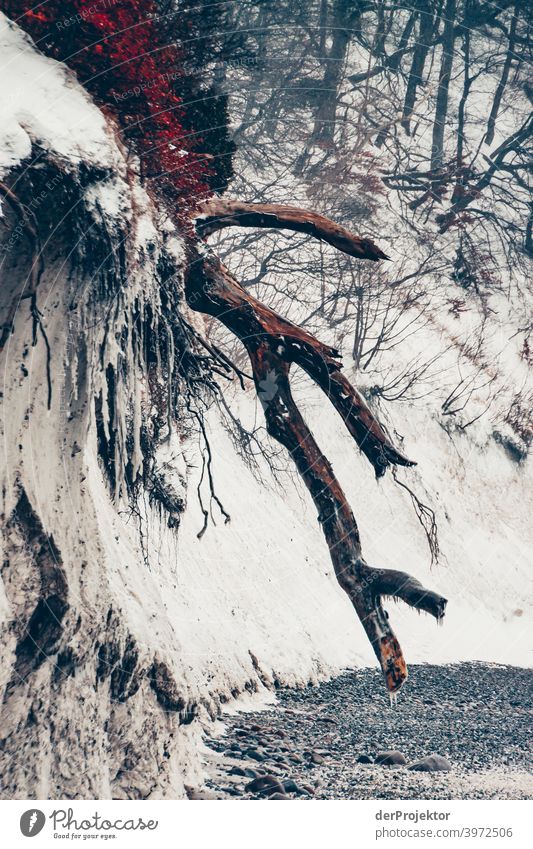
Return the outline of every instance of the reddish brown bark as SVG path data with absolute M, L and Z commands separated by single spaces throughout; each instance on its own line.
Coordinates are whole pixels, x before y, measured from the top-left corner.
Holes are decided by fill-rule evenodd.
M 315 338 L 312 334 L 283 318 L 256 299 L 241 287 L 219 260 L 211 256 L 199 258 L 197 254 L 194 266 L 206 278 L 201 286 L 197 285 L 188 292 L 189 305 L 198 310 L 217 316 L 225 324 L 245 343 L 252 336 L 268 338 L 283 362 L 296 364 L 306 371 L 327 396 L 343 420 L 346 427 L 362 451 L 373 465 L 377 476 L 383 475 L 387 467 L 392 464 L 407 466 L 414 465 L 413 461 L 406 458 L 393 444 L 359 392 L 354 388 L 341 371 L 338 352 Z
M 252 204 L 229 200 L 214 198 L 199 208 L 199 216 L 196 221 L 198 231 L 205 236 L 229 226 L 250 227 L 271 227 L 306 233 L 333 246 L 339 250 L 356 258 L 375 261 L 389 258 L 369 239 L 361 238 L 327 218 L 314 212 L 295 207 L 276 204 Z

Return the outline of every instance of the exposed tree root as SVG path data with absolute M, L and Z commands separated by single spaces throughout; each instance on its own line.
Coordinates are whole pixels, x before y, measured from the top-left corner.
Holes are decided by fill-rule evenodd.
M 405 482 L 398 479 L 396 469 L 392 468 L 392 473 L 395 483 L 409 493 L 417 518 L 425 533 L 431 556 L 431 561 L 432 565 L 437 564 L 439 559 L 440 550 L 437 525 L 435 513 L 430 507 L 422 502 L 416 494 Z
M 20 200 L 14 191 L 0 180 L 0 193 L 5 199 L 14 211 L 19 219 L 21 227 L 29 241 L 32 253 L 31 267 L 27 286 L 24 291 L 15 295 L 9 306 L 5 320 L 0 329 L 0 351 L 3 350 L 13 330 L 16 313 L 22 300 L 30 299 L 30 309 L 33 323 L 32 344 L 35 348 L 37 341 L 37 330 L 40 330 L 46 348 L 47 408 L 51 409 L 52 393 L 51 366 L 51 350 L 49 340 L 42 321 L 42 315 L 37 304 L 37 291 L 44 268 L 43 256 L 37 222 L 33 211 L 28 209 Z
M 203 525 L 197 536 L 199 540 L 206 531 L 211 510 L 211 503 L 214 502 L 218 507 L 224 519 L 225 524 L 230 522 L 231 518 L 225 509 L 220 499 L 216 494 L 212 470 L 212 453 L 203 418 L 201 414 L 195 411 L 195 416 L 198 422 L 203 438 L 202 467 L 202 471 L 197 490 L 198 498 L 203 515 Z M 201 490 L 205 472 L 207 472 L 210 499 L 208 511 L 204 505 L 202 497 Z M 213 516 L 211 512 L 212 521 L 214 522 Z
M 36 293 L 44 268 L 44 264 L 36 219 L 32 211 L 25 207 L 13 190 L 0 180 L 0 193 L 11 207 L 19 219 L 21 227 L 30 242 L 32 253 L 32 263 L 27 288 L 21 294 L 17 294 L 13 299 L 4 322 L 1 328 L 0 341 L 0 350 L 2 350 L 12 332 L 15 315 L 21 300 L 31 299 L 31 308 L 35 326 L 35 321 L 40 327 L 44 338 L 46 339 L 36 304 Z

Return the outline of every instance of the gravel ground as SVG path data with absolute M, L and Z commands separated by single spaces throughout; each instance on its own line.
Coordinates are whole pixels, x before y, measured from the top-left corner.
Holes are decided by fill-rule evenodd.
M 206 742 L 213 753 L 208 767 L 211 777 L 203 791 L 191 791 L 191 798 L 384 799 L 533 798 L 533 780 L 530 773 L 532 748 L 532 670 L 497 665 L 464 663 L 450 666 L 411 665 L 409 680 L 394 706 L 390 705 L 378 670 L 365 669 L 345 674 L 321 685 L 300 690 L 280 690 L 275 710 L 224 717 L 225 733 Z M 421 772 L 410 770 L 408 765 L 433 753 L 447 758 L 451 771 Z M 378 752 L 393 749 L 404 754 L 407 764 L 386 766 L 375 762 Z

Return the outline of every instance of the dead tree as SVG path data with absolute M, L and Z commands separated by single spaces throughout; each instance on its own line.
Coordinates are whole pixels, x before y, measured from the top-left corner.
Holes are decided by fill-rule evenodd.
M 513 60 L 516 58 L 515 47 L 518 13 L 518 6 L 516 5 L 511 21 L 509 35 L 508 48 L 501 76 L 495 92 L 490 113 L 487 124 L 487 129 L 484 141 L 489 146 L 493 144 L 494 139 L 496 124 L 503 96 L 509 77 Z
M 317 507 L 318 519 L 326 539 L 338 582 L 353 604 L 381 665 L 390 693 L 398 691 L 407 677 L 407 666 L 382 604 L 383 596 L 399 598 L 417 609 L 431 614 L 439 621 L 443 617 L 447 600 L 427 589 L 405 572 L 370 567 L 363 558 L 359 533 L 354 516 L 329 462 L 321 451 L 292 397 L 289 378 L 292 363 L 304 369 L 326 395 L 340 415 L 356 443 L 372 464 L 378 476 L 384 474 L 388 466 L 415 464 L 398 451 L 359 393 L 342 373 L 338 352 L 264 305 L 243 288 L 219 260 L 197 239 L 189 238 L 186 295 L 190 308 L 217 318 L 242 342 L 250 358 L 254 382 L 264 410 L 268 433 L 288 450 Z M 240 203 L 216 199 L 204 205 L 196 224 L 201 236 L 227 226 L 281 227 L 308 233 L 333 245 L 351 256 L 375 261 L 385 256 L 371 241 L 357 237 L 322 216 L 292 207 Z
M 446 0 L 444 15 L 443 45 L 435 112 L 432 137 L 431 169 L 434 173 L 442 168 L 444 163 L 444 138 L 448 108 L 449 88 L 453 64 L 455 39 L 455 28 L 456 0 Z
M 422 2 L 420 10 L 420 17 L 416 42 L 413 54 L 412 62 L 407 84 L 403 107 L 402 124 L 407 133 L 411 132 L 410 123 L 415 107 L 418 87 L 424 82 L 423 73 L 435 29 L 438 25 L 440 17 L 439 9 L 435 13 Z
M 290 206 L 275 204 L 255 204 L 217 199 L 208 202 L 200 211 L 200 215 L 197 219 L 197 227 L 204 237 L 228 226 L 249 227 L 273 227 L 305 233 L 328 243 L 345 253 L 356 258 L 375 260 L 388 258 L 372 241 L 355 236 L 346 229 L 317 213 Z

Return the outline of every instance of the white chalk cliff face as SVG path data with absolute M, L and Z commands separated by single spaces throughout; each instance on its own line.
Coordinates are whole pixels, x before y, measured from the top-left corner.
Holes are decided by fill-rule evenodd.
M 189 421 L 167 423 L 152 403 L 154 385 L 163 393 L 175 382 L 184 357 L 177 326 L 169 333 L 162 301 L 170 291 L 175 308 L 187 315 L 181 294 L 183 256 L 179 233 L 159 217 L 109 123 L 65 67 L 40 55 L 18 28 L 0 14 L 0 66 L 5 83 L 1 90 L 0 175 L 26 209 L 2 199 L 0 274 L 1 324 L 15 317 L 1 354 L 2 544 L 0 595 L 0 671 L 3 696 L 0 751 L 3 798 L 177 798 L 197 777 L 200 730 L 226 702 L 242 692 L 315 681 L 348 666 L 374 662 L 361 627 L 333 575 L 328 553 L 306 493 L 290 477 L 277 489 L 264 468 L 262 485 L 238 456 L 214 409 L 208 419 L 215 485 L 232 522 L 218 521 L 198 540 L 202 517 L 196 494 L 202 466 L 200 441 Z M 319 409 L 306 389 L 308 421 L 334 465 L 358 519 L 369 563 L 406 569 L 450 599 L 444 627 L 400 607 L 391 611 L 408 662 L 470 659 L 528 663 L 524 640 L 531 621 L 532 586 L 527 568 L 532 500 L 526 496 L 527 463 L 518 464 L 480 428 L 451 439 L 422 405 L 405 410 L 399 427 L 419 464 L 414 478 L 437 506 L 444 561 L 430 573 L 425 539 L 406 495 L 389 480 L 378 484 L 333 413 Z M 28 294 L 37 266 L 31 221 L 38 219 L 43 259 L 33 312 Z M 166 360 L 144 343 L 165 331 L 176 357 Z M 246 394 L 237 399 L 244 417 L 254 415 L 256 401 Z M 144 483 L 134 502 L 124 495 L 139 473 Z

